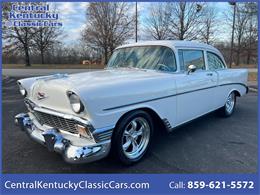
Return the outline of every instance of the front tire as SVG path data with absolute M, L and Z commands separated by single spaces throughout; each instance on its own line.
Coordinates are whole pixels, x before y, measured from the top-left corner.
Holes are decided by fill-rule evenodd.
M 234 91 L 230 93 L 226 101 L 225 105 L 221 108 L 220 107 L 219 113 L 220 111 L 221 116 L 226 117 L 228 117 L 232 115 L 235 109 L 236 103 L 236 95 Z
M 124 118 L 120 120 L 115 129 L 114 134 L 112 138 L 112 151 L 119 160 L 124 164 L 129 165 L 140 161 L 150 148 L 154 127 L 153 123 L 152 118 L 147 112 L 141 110 L 137 110 L 129 113 Z

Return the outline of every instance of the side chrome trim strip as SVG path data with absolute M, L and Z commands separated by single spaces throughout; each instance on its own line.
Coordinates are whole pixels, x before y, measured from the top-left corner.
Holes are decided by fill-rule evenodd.
M 228 83 L 219 85 L 218 86 L 233 85 L 240 85 L 245 87 L 246 89 L 247 87 L 248 86 L 243 83 Z
M 92 133 L 93 136 L 98 143 L 106 140 L 110 140 L 112 136 L 113 132 L 113 130 L 115 126 L 108 126 L 110 127 L 106 127 L 94 130 Z
M 185 92 L 174 94 L 166 96 L 164 96 L 152 99 L 142 101 L 128 104 L 123 105 L 109 108 L 103 109 L 103 111 L 108 111 L 121 108 L 134 105 L 148 102 L 153 101 L 154 101 L 167 98 L 176 96 L 185 94 L 194 92 L 208 89 L 215 88 L 220 86 L 233 85 L 240 85 L 245 87 L 246 88 L 248 87 L 245 84 L 241 83 L 228 83 L 226 84 L 216 85 L 214 86 L 198 89 Z
M 104 133 L 114 129 L 115 128 L 114 124 L 113 126 L 103 127 L 104 128 L 95 129 L 93 133 L 94 134 Z

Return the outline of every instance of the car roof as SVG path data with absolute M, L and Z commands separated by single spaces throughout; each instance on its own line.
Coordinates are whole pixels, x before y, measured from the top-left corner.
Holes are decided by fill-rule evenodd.
M 116 49 L 129 47 L 140 46 L 157 45 L 159 45 L 169 47 L 173 49 L 180 48 L 198 48 L 205 49 L 217 52 L 218 53 L 220 53 L 217 49 L 210 45 L 204 43 L 200 43 L 196 41 L 190 41 L 172 40 L 158 40 L 156 41 L 142 41 L 135 43 L 126 44 L 118 47 Z

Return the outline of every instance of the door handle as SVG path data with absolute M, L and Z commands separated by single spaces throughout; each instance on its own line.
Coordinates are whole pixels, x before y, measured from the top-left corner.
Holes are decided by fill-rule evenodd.
M 213 76 L 213 73 L 208 73 L 205 75 L 209 76 Z

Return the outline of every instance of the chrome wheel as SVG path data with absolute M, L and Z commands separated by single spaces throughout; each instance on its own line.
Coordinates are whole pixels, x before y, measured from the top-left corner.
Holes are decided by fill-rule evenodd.
M 228 114 L 232 113 L 233 110 L 235 105 L 235 95 L 232 91 L 232 93 L 230 93 L 227 99 L 225 106 L 226 111 Z
M 137 117 L 130 121 L 126 126 L 123 133 L 122 140 L 122 148 L 125 155 L 130 159 L 135 159 L 141 156 L 145 151 L 149 143 L 150 137 L 150 132 L 151 130 L 148 122 L 145 118 L 141 117 Z

